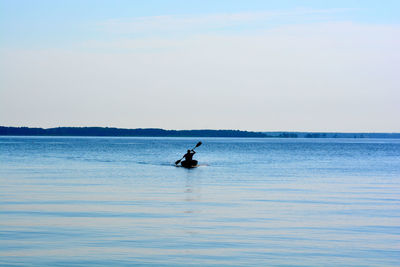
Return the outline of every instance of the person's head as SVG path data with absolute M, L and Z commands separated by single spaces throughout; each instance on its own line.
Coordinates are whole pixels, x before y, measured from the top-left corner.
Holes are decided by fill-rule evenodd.
M 187 150 L 187 153 L 190 153 L 190 150 Z

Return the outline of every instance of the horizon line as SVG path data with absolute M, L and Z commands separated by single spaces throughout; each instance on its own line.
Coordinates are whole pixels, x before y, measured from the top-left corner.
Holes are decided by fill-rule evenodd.
M 153 129 L 169 131 L 200 131 L 204 130 L 211 131 L 239 131 L 243 132 L 264 133 L 332 133 L 365 134 L 400 134 L 400 132 L 390 131 L 373 132 L 369 131 L 322 131 L 290 130 L 252 130 L 230 129 L 213 129 L 209 128 L 189 129 L 168 129 L 156 127 L 144 127 L 130 128 L 126 128 L 111 126 L 61 126 L 51 127 L 25 126 L 8 126 L 0 125 L 0 127 L 15 128 L 31 128 L 31 129 L 35 128 L 47 130 L 47 129 L 64 128 L 102 128 L 117 129 L 130 130 L 145 129 L 143 130 L 149 129 Z

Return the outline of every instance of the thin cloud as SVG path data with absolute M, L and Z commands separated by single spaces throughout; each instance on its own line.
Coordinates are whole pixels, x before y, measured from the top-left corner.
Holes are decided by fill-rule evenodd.
M 321 10 L 311 9 L 296 9 L 291 11 L 274 11 L 252 12 L 233 13 L 202 15 L 172 15 L 154 16 L 119 19 L 111 19 L 98 24 L 101 31 L 105 31 L 109 33 L 122 34 L 149 34 L 172 33 L 186 33 L 204 31 L 221 30 L 233 28 L 248 27 L 256 27 L 273 25 L 293 22 L 299 22 L 303 23 L 315 20 L 321 21 L 333 20 L 336 14 L 350 11 L 351 9 L 325 9 Z

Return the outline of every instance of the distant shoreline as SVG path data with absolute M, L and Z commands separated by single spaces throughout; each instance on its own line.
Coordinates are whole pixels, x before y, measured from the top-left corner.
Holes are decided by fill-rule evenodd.
M 350 133 L 328 132 L 290 132 L 286 131 L 266 132 L 245 131 L 237 130 L 212 130 L 208 129 L 200 130 L 168 130 L 156 128 L 142 128 L 130 129 L 103 127 L 65 127 L 49 128 L 11 127 L 0 126 L 0 136 L 97 136 L 99 137 L 104 136 L 113 137 L 111 136 L 122 137 L 206 137 L 231 137 L 264 138 L 375 138 L 396 139 L 400 139 L 400 133 Z

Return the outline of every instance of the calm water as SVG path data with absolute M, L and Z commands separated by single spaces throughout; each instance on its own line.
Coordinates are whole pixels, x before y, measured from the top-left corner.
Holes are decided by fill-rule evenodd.
M 166 138 L 0 137 L 0 266 L 8 266 L 294 266 L 400 266 L 400 140 L 346 139 L 276 139 Z M 195 157 L 203 165 L 196 169 L 175 168 L 172 164 L 199 141 L 203 142 Z

